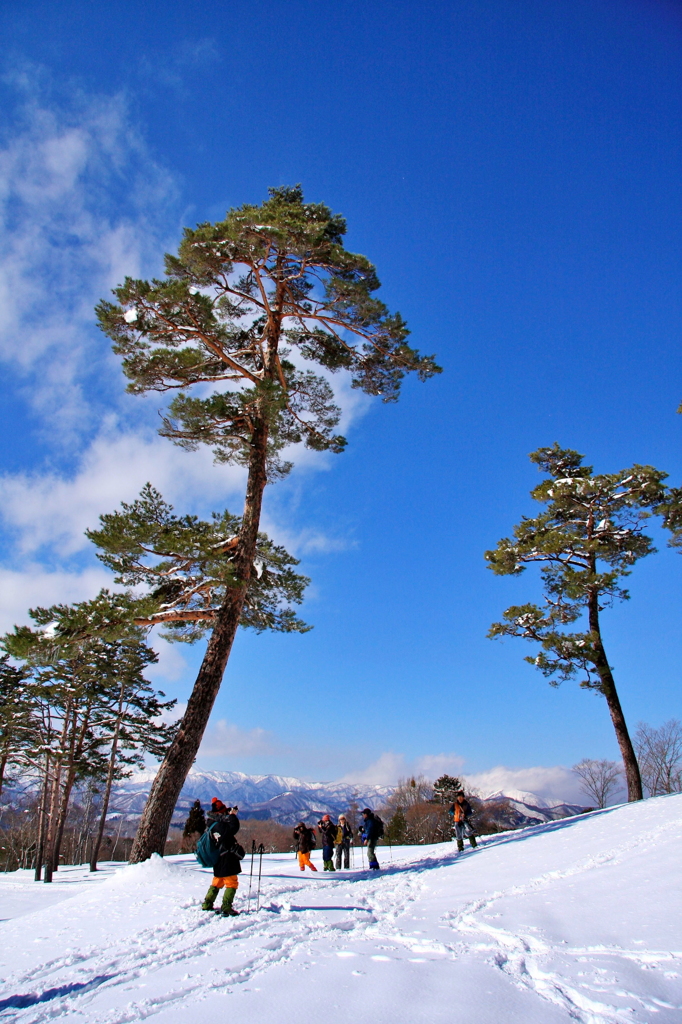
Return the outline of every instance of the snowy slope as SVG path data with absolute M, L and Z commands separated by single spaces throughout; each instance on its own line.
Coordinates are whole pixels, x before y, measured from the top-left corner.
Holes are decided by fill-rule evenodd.
M 12 919 L 0 922 L 0 1017 L 33 1024 L 63 1019 L 72 1024 L 115 1024 L 152 1019 L 168 1024 L 240 1020 L 295 1024 L 320 1018 L 374 1024 L 678 1024 L 682 1019 L 682 895 L 678 877 L 682 842 L 682 797 L 673 795 L 485 839 L 479 850 L 457 856 L 451 844 L 394 850 L 379 848 L 384 871 L 376 877 L 361 871 L 356 849 L 354 871 L 336 874 L 300 875 L 290 855 L 265 857 L 261 912 L 225 920 L 197 909 L 211 876 L 185 856 L 88 875 L 81 869 L 62 869 L 52 887 L 30 882 L 28 872 L 0 876 L 0 917 Z M 237 905 L 246 905 L 249 876 L 243 877 Z

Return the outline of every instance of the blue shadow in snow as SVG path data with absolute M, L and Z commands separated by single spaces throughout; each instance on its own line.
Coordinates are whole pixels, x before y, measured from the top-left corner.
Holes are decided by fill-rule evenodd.
M 74 994 L 82 994 L 95 988 L 114 977 L 116 975 L 100 975 L 87 982 L 72 983 L 46 990 L 42 993 L 17 994 L 0 1000 L 0 1013 L 9 1009 L 21 1009 L 62 997 Z
M 409 873 L 420 873 L 459 863 L 464 855 L 465 860 L 472 856 L 478 856 L 486 850 L 503 845 L 522 842 L 539 835 L 557 832 L 578 826 L 598 815 L 607 815 L 618 809 L 619 805 L 545 823 L 523 827 L 515 830 L 484 837 L 482 843 L 480 839 L 477 852 L 470 851 L 462 855 L 456 852 L 439 857 L 427 856 L 422 860 L 401 864 L 385 863 L 385 853 L 391 850 L 389 846 L 378 847 L 378 853 L 384 855 L 381 872 L 376 872 L 376 876 Z M 373 873 L 366 870 L 359 874 L 356 869 L 355 877 L 350 872 L 344 876 L 346 881 L 354 883 L 365 879 Z M 447 843 L 442 843 L 441 846 L 447 846 Z
M 290 905 L 290 910 L 293 912 L 316 911 L 360 911 L 368 913 L 372 912 L 367 907 L 355 906 L 325 905 L 309 906 Z

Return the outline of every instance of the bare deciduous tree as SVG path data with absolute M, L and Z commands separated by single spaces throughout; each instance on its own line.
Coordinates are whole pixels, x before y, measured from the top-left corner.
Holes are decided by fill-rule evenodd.
M 597 760 L 585 758 L 571 768 L 581 779 L 580 786 L 584 793 L 593 799 L 597 808 L 604 808 L 610 796 L 622 789 L 622 770 L 618 763 L 604 759 Z
M 671 719 L 657 729 L 643 722 L 639 722 L 634 742 L 644 786 L 649 796 L 654 796 L 678 792 L 682 791 L 682 725 L 679 720 Z

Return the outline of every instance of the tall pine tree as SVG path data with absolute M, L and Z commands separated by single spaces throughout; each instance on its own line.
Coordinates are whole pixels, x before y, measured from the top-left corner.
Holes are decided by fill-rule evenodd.
M 299 442 L 314 450 L 341 452 L 347 441 L 335 432 L 339 415 L 327 377 L 306 367 L 313 363 L 329 374 L 343 369 L 351 374 L 352 386 L 389 402 L 397 399 L 404 375 L 415 372 L 422 381 L 440 371 L 431 357 L 423 357 L 407 344 L 408 329 L 399 314 L 391 314 L 374 295 L 380 284 L 374 267 L 365 257 L 344 250 L 345 221 L 322 204 L 305 203 L 299 187 L 271 189 L 269 199 L 260 206 L 248 205 L 229 211 L 224 221 L 186 230 L 177 254 L 166 256 L 166 280 L 128 280 L 114 292 L 117 302 L 98 305 L 99 324 L 112 339 L 134 393 L 177 391 L 164 420 L 162 433 L 186 449 L 209 444 L 218 462 L 244 465 L 248 471 L 243 514 L 233 555 L 233 580 L 216 615 L 206 652 L 176 738 L 155 779 L 130 857 L 137 862 L 163 849 L 174 806 L 199 747 L 239 625 L 255 562 L 263 494 L 267 482 L 289 471 L 280 454 L 288 446 Z
M 614 602 L 630 597 L 620 582 L 630 574 L 636 561 L 656 550 L 643 528 L 651 512 L 663 499 L 665 474 L 649 466 L 635 466 L 614 474 L 594 474 L 591 466 L 584 466 L 582 454 L 555 446 L 539 449 L 529 456 L 548 477 L 530 493 L 534 500 L 547 507 L 537 518 L 525 518 L 514 529 L 514 537 L 500 540 L 496 549 L 484 554 L 492 571 L 498 575 L 520 575 L 530 563 L 540 565 L 545 600 L 541 606 L 531 603 L 506 609 L 502 622 L 492 624 L 489 637 L 518 636 L 540 644 L 538 653 L 525 659 L 536 666 L 555 686 L 576 675 L 583 675 L 580 685 L 605 697 L 623 759 L 629 801 L 642 799 L 642 787 L 639 768 L 602 638 L 601 612 Z M 585 628 L 575 633 L 566 628 L 583 619 Z

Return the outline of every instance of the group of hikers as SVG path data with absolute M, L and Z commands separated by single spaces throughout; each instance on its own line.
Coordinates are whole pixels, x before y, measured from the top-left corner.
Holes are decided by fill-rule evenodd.
M 324 871 L 340 870 L 342 865 L 346 869 L 350 869 L 350 853 L 353 842 L 353 831 L 345 815 L 340 815 L 336 825 L 329 814 L 325 814 L 318 823 L 318 832 L 321 839 Z M 368 866 L 370 870 L 379 870 L 380 867 L 376 856 L 376 845 L 385 832 L 382 820 L 369 809 L 365 808 L 362 812 L 363 822 L 357 833 L 367 849 Z M 314 829 L 306 825 L 304 821 L 300 821 L 293 832 L 296 853 L 301 872 L 307 867 L 314 872 L 318 871 L 310 859 L 310 854 L 317 844 Z
M 223 916 L 238 916 L 239 912 L 233 907 L 245 851 L 236 838 L 240 828 L 237 806 L 228 807 L 219 798 L 214 797 L 206 818 L 207 828 L 198 845 L 197 857 L 202 860 L 199 850 L 204 840 L 211 851 L 204 866 L 212 866 L 214 876 L 202 904 L 203 911 L 215 911 L 215 901 L 221 889 L 223 894 L 219 913 Z M 336 825 L 329 814 L 324 814 L 318 823 L 317 830 L 321 840 L 324 871 L 333 871 L 350 868 L 351 849 L 353 845 L 353 830 L 345 815 L 340 815 Z M 455 838 L 459 852 L 464 851 L 464 841 L 467 837 L 471 847 L 476 848 L 476 837 L 472 823 L 473 809 L 461 790 L 449 810 L 453 822 Z M 362 823 L 357 833 L 367 852 L 368 868 L 375 871 L 380 870 L 375 848 L 384 834 L 384 823 L 369 807 L 362 811 Z M 293 830 L 294 846 L 300 870 L 304 873 L 306 866 L 313 872 L 318 871 L 309 856 L 318 843 L 314 829 L 301 820 Z

